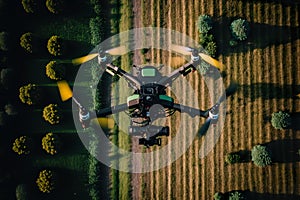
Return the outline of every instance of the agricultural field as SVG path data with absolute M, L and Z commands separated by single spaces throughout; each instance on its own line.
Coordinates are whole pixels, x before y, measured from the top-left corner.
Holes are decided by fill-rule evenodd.
M 299 0 L 284 0 L 192 0 L 188 1 L 182 0 L 112 0 L 106 1 L 96 0 L 76 1 L 66 0 L 56 4 L 50 0 L 44 5 L 39 1 L 35 4 L 25 0 L 14 2 L 7 0 L 0 0 L 0 146 L 0 199 L 77 199 L 81 200 L 114 199 L 219 199 L 214 195 L 218 193 L 226 199 L 235 192 L 242 194 L 247 199 L 278 199 L 296 200 L 300 199 L 300 64 Z M 58 79 L 66 80 L 72 88 L 79 67 L 74 65 L 72 59 L 87 55 L 98 44 L 113 35 L 133 28 L 150 27 L 159 27 L 174 30 L 187 35 L 201 45 L 204 40 L 198 24 L 199 16 L 208 15 L 212 21 L 210 33 L 213 37 L 209 52 L 225 66 L 220 70 L 225 88 L 233 82 L 236 86 L 235 94 L 227 98 L 225 123 L 220 136 L 212 150 L 202 159 L 199 152 L 205 142 L 205 135 L 190 139 L 183 140 L 181 146 L 188 150 L 169 166 L 143 173 L 128 173 L 107 167 L 91 155 L 79 138 L 72 114 L 72 100 L 62 102 L 57 85 Z M 93 100 L 91 109 L 101 109 L 112 103 L 117 104 L 123 101 L 114 97 L 126 97 L 130 94 L 118 84 L 118 77 L 105 75 L 98 81 L 99 70 L 97 61 L 91 61 L 90 70 L 91 81 L 80 83 L 87 89 L 85 95 L 90 96 Z M 177 113 L 164 121 L 170 128 L 171 136 L 162 138 L 162 147 L 154 146 L 148 149 L 138 144 L 137 138 L 131 138 L 116 126 L 106 132 L 111 142 L 125 150 L 135 152 L 154 152 L 169 144 L 177 131 L 179 122 L 183 128 L 183 134 L 188 136 L 198 131 L 193 119 L 182 119 Z M 180 55 L 150 47 L 125 54 L 113 62 L 124 70 L 131 71 L 133 64 L 138 65 L 149 64 L 169 66 L 176 68 L 183 64 Z M 192 99 L 190 90 L 179 81 L 173 84 L 180 89 L 184 104 L 191 105 L 198 104 L 200 109 L 210 108 L 213 104 L 209 98 L 209 92 L 203 77 L 198 73 L 191 73 L 185 78 L 194 90 Z M 248 24 L 250 30 L 245 40 L 241 41 L 234 40 L 230 29 L 232 21 L 243 18 Z M 261 168 L 253 160 L 252 148 L 260 144 L 269 150 L 272 161 Z M 112 158 L 116 156 L 113 148 L 100 152 L 100 142 L 93 128 L 86 130 L 85 134 L 90 135 L 89 150 L 96 153 L 106 154 Z M 272 123 L 272 114 L 280 110 L 290 114 L 291 125 L 282 130 L 276 129 Z M 63 65 L 64 71 L 46 72 L 46 66 L 51 68 L 50 60 Z M 20 88 L 31 83 L 39 88 L 38 92 L 24 92 L 20 98 Z M 228 154 L 240 156 L 239 160 L 229 164 Z M 142 161 L 133 158 L 128 168 L 134 165 L 139 166 Z M 154 153 L 153 163 L 163 162 L 161 157 Z M 169 147 L 168 159 L 173 159 L 173 150 Z M 126 127 L 128 122 L 120 120 L 119 127 Z M 170 68 L 163 67 L 162 72 L 166 74 L 171 72 Z M 118 166 L 119 160 L 112 159 L 112 165 Z M 44 114 L 44 108 L 49 105 L 49 113 Z M 199 118 L 200 126 L 205 123 L 205 119 Z M 96 90 L 88 89 L 96 82 Z M 176 42 L 184 42 L 179 37 Z M 118 45 L 118 41 L 113 41 L 113 45 Z M 51 38 L 53 46 L 48 45 Z M 156 41 L 151 41 L 154 47 Z M 167 95 L 173 95 L 170 90 Z

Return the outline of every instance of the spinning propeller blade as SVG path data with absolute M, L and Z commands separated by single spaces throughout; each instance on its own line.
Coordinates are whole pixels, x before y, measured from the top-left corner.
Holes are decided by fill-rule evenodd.
M 219 70 L 223 71 L 224 67 L 223 64 L 218 61 L 210 56 L 203 53 L 199 53 L 199 56 L 206 62 L 212 65 L 213 66 L 217 67 Z M 171 50 L 172 50 L 181 54 L 186 55 L 191 55 L 191 53 L 193 50 L 192 48 L 178 45 L 171 44 Z
M 177 45 L 171 44 L 171 50 L 172 50 L 181 54 L 186 55 L 190 55 L 192 51 L 192 49 L 188 47 Z
M 59 91 L 62 101 L 65 101 L 69 99 L 73 96 L 73 93 L 68 83 L 64 80 L 60 81 L 57 82 L 57 83 L 59 90 Z
M 200 129 L 198 135 L 201 136 L 205 135 L 207 131 L 209 128 L 211 120 L 212 119 L 208 117 L 205 122 Z
M 92 54 L 91 54 L 78 58 L 73 59 L 72 62 L 73 65 L 78 65 L 84 63 L 93 59 L 98 56 L 98 53 L 94 53 Z
M 112 129 L 114 126 L 114 120 L 112 118 L 100 117 L 99 118 L 95 118 L 91 120 L 91 124 L 94 125 L 98 124 L 103 128 L 108 129 Z
M 177 56 L 175 56 L 171 58 L 171 66 L 177 68 L 175 67 L 179 67 L 183 65 L 187 62 L 183 57 Z
M 203 53 L 199 53 L 199 56 L 206 62 L 216 67 L 221 71 L 223 71 L 224 67 L 222 63 L 221 63 L 217 60 L 213 58 L 212 57 L 207 55 Z
M 107 53 L 111 55 L 123 55 L 127 53 L 127 50 L 125 46 L 121 46 L 119 47 L 114 48 L 104 51 Z

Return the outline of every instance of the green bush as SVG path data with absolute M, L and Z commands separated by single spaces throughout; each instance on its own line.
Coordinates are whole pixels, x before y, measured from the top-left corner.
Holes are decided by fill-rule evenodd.
M 42 139 L 42 148 L 49 154 L 53 155 L 57 154 L 60 150 L 62 146 L 62 143 L 58 135 L 51 133 L 47 133 Z
M 20 46 L 28 52 L 31 53 L 33 53 L 33 42 L 34 38 L 33 33 L 29 32 L 25 33 L 20 37 Z
M 48 77 L 53 80 L 60 80 L 64 79 L 65 75 L 65 66 L 62 64 L 60 64 L 55 61 L 50 61 L 46 66 L 46 73 L 47 77 Z
M 46 6 L 49 11 L 54 14 L 58 14 L 62 12 L 64 8 L 64 1 L 62 0 L 46 0 Z
M 48 106 L 44 107 L 43 112 L 43 118 L 48 122 L 51 124 L 56 124 L 60 123 L 61 117 L 62 119 L 62 114 L 60 110 L 60 109 L 57 104 L 49 104 Z
M 249 32 L 249 23 L 245 20 L 241 19 L 237 19 L 232 22 L 230 27 L 231 31 L 232 34 L 235 39 L 242 41 L 247 39 Z
M 204 15 L 200 15 L 198 18 L 198 31 L 203 34 L 204 33 L 208 33 L 212 28 L 212 21 L 211 17 L 205 14 Z
M 63 42 L 60 36 L 54 35 L 50 37 L 48 41 L 47 46 L 48 52 L 52 55 L 57 56 L 61 56 L 63 53 L 64 48 L 63 47 Z
M 91 33 L 91 44 L 96 45 L 98 45 L 102 40 L 103 35 L 103 31 L 102 26 L 103 28 L 103 22 L 102 18 L 101 18 L 97 16 L 98 17 L 91 18 L 89 22 L 90 31 Z
M 291 124 L 291 118 L 289 114 L 285 112 L 279 111 L 280 112 L 276 112 L 272 114 L 271 122 L 272 126 L 276 129 L 280 129 L 282 130 L 290 126 Z
M 44 170 L 40 171 L 37 180 L 36 178 L 36 183 L 40 191 L 44 193 L 48 193 L 52 192 L 55 188 L 56 180 L 55 176 L 57 176 L 50 170 Z
M 29 198 L 28 187 L 24 184 L 19 184 L 18 186 L 17 184 L 16 191 L 16 200 L 29 200 Z
M 9 47 L 7 46 L 9 46 L 8 42 L 9 44 L 9 34 L 6 32 L 0 32 L 0 50 L 4 51 L 8 51 Z
M 27 84 L 29 85 L 22 86 L 20 87 L 19 92 L 19 97 L 23 104 L 24 103 L 25 103 L 29 105 L 33 105 L 38 104 L 41 98 L 41 91 L 39 87 L 37 85 L 33 84 Z
M 199 41 L 200 45 L 202 45 L 204 47 L 209 43 L 214 41 L 214 38 L 212 34 L 208 34 L 207 33 L 203 34 L 200 34 L 199 37 Z
M 241 192 L 237 191 L 233 191 L 235 192 L 230 192 L 229 196 L 229 200 L 243 200 L 246 198 L 244 196 Z
M 209 70 L 210 69 L 210 65 L 207 63 L 203 61 L 199 66 L 198 64 L 198 71 L 199 71 L 201 75 L 205 76 Z
M 224 198 L 224 194 L 223 194 L 220 192 L 216 192 L 214 195 L 214 200 L 223 200 Z
M 13 86 L 14 86 L 16 81 L 16 74 L 14 70 L 10 68 L 4 68 L 6 69 L 2 69 L 1 72 L 0 76 L 1 80 L 0 81 L 4 88 L 6 89 L 10 89 L 12 85 Z
M 231 164 L 237 163 L 241 161 L 241 158 L 239 154 L 235 153 L 230 153 L 226 155 L 225 160 L 226 163 Z
M 18 114 L 17 110 L 15 106 L 11 104 L 7 104 L 4 106 L 4 110 L 6 114 L 10 116 L 17 115 Z
M 234 47 L 238 45 L 238 42 L 234 39 L 233 39 L 229 41 L 229 45 L 232 47 Z
M 37 8 L 37 4 L 36 0 L 22 0 L 22 4 L 25 11 L 25 12 L 29 13 L 33 13 L 36 12 Z
M 213 57 L 215 56 L 217 50 L 217 46 L 215 42 L 211 41 L 213 42 L 206 43 L 208 44 L 204 47 L 208 54 Z
M 30 149 L 32 144 L 32 142 L 30 138 L 26 136 L 21 136 L 17 138 L 16 138 L 13 144 L 12 149 L 13 151 L 19 155 L 26 155 L 30 153 Z
M 267 149 L 267 147 L 261 145 L 257 145 L 252 148 L 251 153 L 252 160 L 254 163 L 256 165 L 260 167 L 264 167 L 271 164 L 272 162 L 271 156 L 271 152 Z

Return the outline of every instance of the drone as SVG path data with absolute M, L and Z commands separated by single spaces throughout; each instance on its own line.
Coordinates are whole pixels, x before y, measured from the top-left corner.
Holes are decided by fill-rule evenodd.
M 196 70 L 196 66 L 200 65 L 204 61 L 219 69 L 223 66 L 221 63 L 213 58 L 195 48 L 176 45 L 170 47 L 176 52 L 185 55 L 190 55 L 190 61 L 173 71 L 167 75 L 162 75 L 156 67 L 150 65 L 140 66 L 132 65 L 136 72 L 134 75 L 125 71 L 119 67 L 112 64 L 111 56 L 116 55 L 120 55 L 124 51 L 124 47 L 118 47 L 107 50 L 100 48 L 98 52 L 90 55 L 72 60 L 72 64 L 79 64 L 93 59 L 97 57 L 99 66 L 111 75 L 123 78 L 128 82 L 128 87 L 132 88 L 134 92 L 127 99 L 128 102 L 94 111 L 97 117 L 92 118 L 90 111 L 86 108 L 74 97 L 72 92 L 66 81 L 59 81 L 58 84 L 62 100 L 65 101 L 71 98 L 75 102 L 79 109 L 79 120 L 83 129 L 89 128 L 92 121 L 98 121 L 101 126 L 111 127 L 115 124 L 112 119 L 106 118 L 110 115 L 121 112 L 126 112 L 130 118 L 130 123 L 128 127 L 128 134 L 139 138 L 139 144 L 148 147 L 155 145 L 161 146 L 161 140 L 162 136 L 170 136 L 170 130 L 168 126 L 158 126 L 153 124 L 156 120 L 168 117 L 172 115 L 176 112 L 185 113 L 193 118 L 197 116 L 207 118 L 200 130 L 201 134 L 205 134 L 210 125 L 216 125 L 218 121 L 220 105 L 230 93 L 227 90 L 212 107 L 206 110 L 202 110 L 176 103 L 173 97 L 167 95 L 167 88 L 171 86 L 173 81 L 181 76 L 185 77 L 190 73 Z

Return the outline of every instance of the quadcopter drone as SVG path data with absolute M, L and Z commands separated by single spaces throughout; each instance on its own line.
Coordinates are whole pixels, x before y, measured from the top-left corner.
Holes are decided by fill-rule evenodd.
M 136 71 L 135 75 L 128 73 L 119 67 L 112 64 L 111 55 L 120 55 L 124 47 L 119 47 L 105 51 L 101 49 L 96 53 L 80 58 L 72 60 L 73 64 L 77 64 L 85 62 L 97 57 L 99 66 L 104 69 L 113 76 L 116 75 L 123 78 L 128 82 L 128 86 L 135 91 L 127 98 L 127 102 L 122 104 L 101 109 L 96 111 L 97 120 L 104 122 L 106 118 L 109 115 L 121 112 L 126 112 L 130 118 L 130 123 L 128 129 L 128 134 L 139 138 L 139 144 L 148 147 L 155 145 L 161 145 L 161 136 L 169 136 L 169 127 L 153 125 L 153 121 L 173 115 L 176 111 L 187 114 L 192 117 L 199 116 L 207 119 L 205 123 L 200 130 L 203 135 L 209 129 L 210 124 L 215 125 L 219 117 L 219 109 L 220 105 L 225 99 L 228 94 L 224 94 L 218 99 L 217 103 L 207 110 L 202 110 L 176 103 L 173 98 L 167 95 L 166 89 L 171 86 L 174 80 L 181 76 L 185 77 L 191 72 L 196 70 L 196 66 L 200 65 L 202 62 L 206 62 L 217 68 L 221 68 L 222 64 L 204 53 L 200 53 L 197 49 L 176 45 L 172 45 L 172 50 L 182 54 L 191 56 L 191 60 L 164 77 L 155 66 L 147 65 L 142 67 L 133 65 Z M 73 95 L 68 85 L 65 81 L 60 81 L 58 84 L 62 99 L 64 101 L 72 97 L 73 101 L 79 106 L 79 120 L 83 129 L 90 126 L 92 118 L 89 110 L 84 107 Z M 106 126 L 112 126 L 112 122 L 106 119 Z

